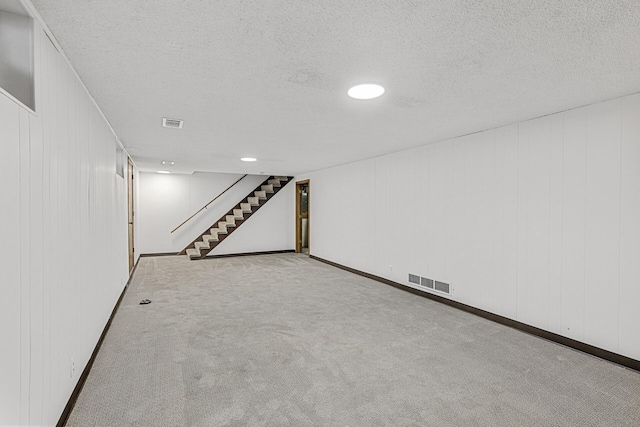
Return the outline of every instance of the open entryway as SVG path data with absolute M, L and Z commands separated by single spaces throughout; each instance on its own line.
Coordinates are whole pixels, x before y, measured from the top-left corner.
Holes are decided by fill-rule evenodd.
M 298 253 L 302 253 L 309 254 L 309 180 L 305 180 L 296 182 L 296 251 Z

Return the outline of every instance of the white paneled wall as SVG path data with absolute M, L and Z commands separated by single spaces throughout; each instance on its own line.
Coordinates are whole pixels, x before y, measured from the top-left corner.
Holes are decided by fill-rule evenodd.
M 256 175 L 247 176 L 195 217 L 173 233 L 172 230 L 239 179 L 242 175 L 215 173 L 173 174 L 162 174 L 143 172 L 139 174 L 139 203 L 137 211 L 139 236 L 136 245 L 137 250 L 143 254 L 179 252 L 262 183 L 268 177 Z M 213 250 L 210 255 L 242 253 L 278 250 L 289 250 L 295 248 L 295 225 L 294 221 L 295 185 L 291 183 L 278 192 L 267 204 L 254 214 L 236 231 Z
M 451 283 L 454 300 L 636 359 L 640 359 L 640 284 L 640 95 L 634 95 L 500 128 L 309 174 L 311 193 L 311 251 L 313 255 L 408 285 L 408 272 Z
M 0 314 L 0 425 L 56 425 L 67 402 L 128 279 L 127 245 L 126 182 L 115 174 L 115 136 L 71 69 L 36 22 L 35 26 L 36 80 L 36 115 L 0 93 L 0 134 L 4 158 L 0 174 L 3 202 L 0 211 L 1 261 Z M 70 370 L 73 359 L 76 371 Z

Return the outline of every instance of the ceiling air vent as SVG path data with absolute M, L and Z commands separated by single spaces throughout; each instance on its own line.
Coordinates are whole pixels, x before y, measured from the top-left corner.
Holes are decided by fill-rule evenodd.
M 162 121 L 162 126 L 168 128 L 178 129 L 182 129 L 183 125 L 183 120 L 175 119 L 163 118 Z

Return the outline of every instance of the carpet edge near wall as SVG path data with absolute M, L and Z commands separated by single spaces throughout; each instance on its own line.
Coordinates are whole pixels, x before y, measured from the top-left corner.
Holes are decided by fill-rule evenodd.
M 640 373 L 640 361 L 617 353 L 613 352 L 579 341 L 502 316 L 450 299 L 443 297 L 424 291 L 378 276 L 359 270 L 322 258 L 313 255 L 309 255 L 310 258 L 358 275 L 362 276 L 396 288 L 452 307 L 478 316 L 497 323 L 573 349 L 599 358 L 616 364 L 628 369 L 636 371 Z

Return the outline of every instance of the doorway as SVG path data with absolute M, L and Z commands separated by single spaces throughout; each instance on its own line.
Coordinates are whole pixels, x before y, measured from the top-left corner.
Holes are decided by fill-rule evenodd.
M 131 272 L 134 266 L 134 188 L 133 181 L 134 177 L 133 172 L 133 165 L 131 159 L 127 157 L 128 161 L 128 165 L 127 169 L 128 173 L 127 177 L 128 205 L 128 248 L 129 268 L 129 272 Z
M 302 253 L 309 254 L 309 219 L 309 198 L 310 200 L 309 191 L 309 180 L 297 181 L 296 184 L 296 253 Z

